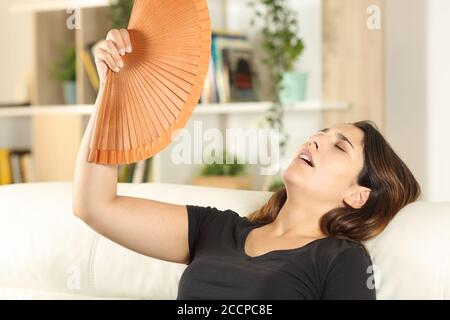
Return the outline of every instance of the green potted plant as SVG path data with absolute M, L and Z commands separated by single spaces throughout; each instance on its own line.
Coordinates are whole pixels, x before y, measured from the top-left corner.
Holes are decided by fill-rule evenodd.
M 112 24 L 112 28 L 119 29 L 123 28 L 127 28 L 132 9 L 135 0 L 110 0 L 109 12 Z
M 303 77 L 296 75 L 294 68 L 294 64 L 300 56 L 305 48 L 302 40 L 298 35 L 299 26 L 295 11 L 288 7 L 287 0 L 249 0 L 248 5 L 255 9 L 255 17 L 251 20 L 251 24 L 255 25 L 256 18 L 262 20 L 262 47 L 266 55 L 262 61 L 267 67 L 270 79 L 270 92 L 273 104 L 269 111 L 267 119 L 272 128 L 279 130 L 281 136 L 280 145 L 283 154 L 288 135 L 284 132 L 283 121 L 283 104 L 287 99 L 283 94 L 287 91 L 283 91 L 284 87 L 289 87 L 292 83 L 292 79 L 298 79 Z M 294 84 L 298 90 L 299 82 Z
M 59 44 L 59 59 L 53 64 L 52 69 L 52 73 L 54 78 L 58 81 L 62 83 L 63 87 L 63 91 L 66 104 L 76 104 L 76 50 L 74 45 L 67 45 Z
M 251 189 L 252 185 L 251 177 L 246 172 L 246 165 L 239 163 L 239 159 L 235 156 L 232 157 L 233 161 L 232 163 L 226 163 L 227 156 L 227 152 L 223 150 L 223 163 L 219 163 L 211 161 L 211 163 L 203 166 L 198 176 L 194 178 L 193 184 L 196 185 L 237 189 Z
M 290 8 L 286 0 L 249 0 L 247 4 L 254 9 L 255 15 L 250 24 L 254 26 L 257 19 L 262 21 L 262 46 L 265 56 L 262 62 L 267 68 L 270 80 L 270 92 L 272 103 L 266 118 L 271 128 L 277 130 L 280 136 L 279 149 L 280 147 L 280 158 L 283 162 L 285 155 L 285 149 L 289 136 L 285 131 L 283 117 L 284 119 L 284 109 L 283 105 L 291 103 L 298 100 L 303 100 L 306 87 L 306 75 L 303 73 L 299 73 L 294 70 L 294 65 L 304 50 L 304 44 L 302 40 L 299 36 L 299 25 L 295 11 Z M 276 175 L 271 183 L 269 175 L 263 186 L 274 188 L 280 185 L 280 177 Z

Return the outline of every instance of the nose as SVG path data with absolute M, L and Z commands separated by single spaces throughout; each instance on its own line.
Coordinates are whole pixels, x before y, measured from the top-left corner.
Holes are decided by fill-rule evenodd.
M 315 136 L 311 136 L 313 137 L 310 137 L 308 144 L 308 146 L 315 146 L 316 150 L 320 149 L 319 148 L 318 138 Z

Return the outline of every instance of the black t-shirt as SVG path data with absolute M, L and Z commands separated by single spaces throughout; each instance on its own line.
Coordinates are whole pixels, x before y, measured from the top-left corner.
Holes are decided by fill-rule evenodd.
M 254 228 L 264 225 L 260 223 L 253 223 L 231 210 L 222 211 L 214 207 L 187 205 L 189 231 L 188 236 L 190 255 L 190 260 L 180 280 L 177 300 L 198 299 L 218 299 L 231 300 L 256 299 L 375 299 L 371 270 L 372 260 L 359 245 L 350 241 L 330 237 L 316 240 L 300 248 L 272 251 L 252 258 L 245 253 L 244 245 L 247 234 Z

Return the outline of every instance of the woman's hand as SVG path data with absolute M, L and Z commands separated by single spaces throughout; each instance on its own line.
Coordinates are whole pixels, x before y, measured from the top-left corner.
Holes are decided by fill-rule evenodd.
M 119 72 L 124 66 L 122 57 L 127 53 L 132 53 L 132 48 L 129 33 L 127 29 L 112 29 L 107 35 L 106 39 L 98 43 L 94 51 L 95 59 L 97 70 L 101 84 L 103 84 L 106 76 L 108 67 L 115 72 Z

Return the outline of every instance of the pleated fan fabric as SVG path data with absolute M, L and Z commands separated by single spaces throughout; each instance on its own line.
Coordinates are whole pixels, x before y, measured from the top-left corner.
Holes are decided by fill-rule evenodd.
M 108 70 L 91 141 L 88 161 L 100 164 L 128 164 L 147 159 L 159 152 L 172 142 L 172 134 L 185 126 L 199 100 L 209 65 L 211 50 L 211 32 L 210 19 L 206 0 L 135 0 L 128 27 L 133 48 L 132 52 L 123 56 L 124 66 L 118 73 Z

